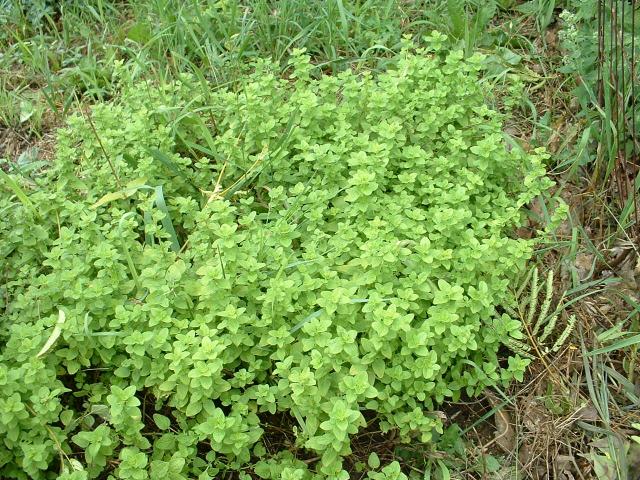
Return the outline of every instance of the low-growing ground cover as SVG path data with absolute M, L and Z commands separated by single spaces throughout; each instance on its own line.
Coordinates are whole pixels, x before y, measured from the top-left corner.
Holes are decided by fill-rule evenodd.
M 194 90 L 194 77 L 163 86 L 134 86 L 118 100 L 74 117 L 60 134 L 54 163 L 27 193 L 15 184 L 16 199 L 5 197 L 4 246 L 8 260 L 5 317 L 9 324 L 2 356 L 3 383 L 4 475 L 46 478 L 54 465 L 68 477 L 80 477 L 68 455 L 84 452 L 82 475 L 93 478 L 110 471 L 113 458 L 121 461 L 112 474 L 128 478 L 160 477 L 171 468 L 175 478 L 208 477 L 249 467 L 264 478 L 311 476 L 303 459 L 316 454 L 309 470 L 333 478 L 348 478 L 341 458 L 351 453 L 350 437 L 373 421 L 385 432 L 396 428 L 401 441 L 429 441 L 443 426 L 433 410 L 445 400 L 477 395 L 490 385 L 508 385 L 512 378 L 522 379 L 528 360 L 514 354 L 501 362 L 497 351 L 511 339 L 523 339 L 522 324 L 499 309 L 513 302 L 508 289 L 532 254 L 533 241 L 509 236 L 524 220 L 520 209 L 550 185 L 544 178 L 543 155 L 505 146 L 500 115 L 486 107 L 477 80 L 480 58 L 463 59 L 462 51 L 439 52 L 442 36 L 433 34 L 426 49 L 405 48 L 387 71 L 378 75 L 321 75 L 301 52 L 292 57 L 289 80 L 279 79 L 268 63 L 258 64 L 239 89 Z M 296 419 L 294 434 L 297 459 L 266 453 L 262 415 L 284 414 Z M 96 410 L 104 414 L 87 426 L 82 419 Z M 199 147 L 203 151 L 195 160 L 182 154 Z
M 2 282 L 0 286 L 0 470 L 2 478 L 347 478 L 628 478 L 638 460 L 638 397 L 637 128 L 637 42 L 633 6 L 627 2 L 329 1 L 38 1 L 0 1 L 0 158 Z

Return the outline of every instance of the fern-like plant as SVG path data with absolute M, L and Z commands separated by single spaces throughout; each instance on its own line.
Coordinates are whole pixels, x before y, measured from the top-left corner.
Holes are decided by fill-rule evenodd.
M 534 266 L 528 272 L 515 294 L 515 307 L 506 305 L 505 309 L 510 316 L 521 319 L 530 335 L 531 342 L 535 342 L 537 352 L 545 354 L 558 352 L 564 345 L 575 327 L 576 319 L 575 314 L 570 314 L 562 330 L 558 330 L 557 322 L 563 311 L 562 301 L 565 297 L 563 293 L 554 310 L 549 314 L 554 295 L 554 270 L 549 270 L 544 281 L 540 280 L 538 267 Z M 507 346 L 514 352 L 531 359 L 536 358 L 532 353 L 532 346 L 522 341 L 511 338 L 507 340 Z M 556 333 L 554 343 L 549 346 L 547 342 Z

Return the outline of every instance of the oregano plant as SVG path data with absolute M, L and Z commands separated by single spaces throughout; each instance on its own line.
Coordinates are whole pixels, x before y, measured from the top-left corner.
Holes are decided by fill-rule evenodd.
M 351 439 L 374 420 L 384 433 L 395 429 L 401 441 L 429 441 L 443 426 L 434 411 L 439 404 L 520 378 L 529 360 L 516 355 L 503 359 L 505 340 L 522 338 L 521 324 L 500 306 L 510 304 L 509 286 L 525 268 L 535 241 L 517 238 L 513 233 L 523 220 L 522 208 L 550 185 L 543 168 L 544 152 L 508 148 L 502 134 L 502 116 L 486 106 L 478 75 L 482 59 L 438 49 L 443 40 L 435 33 L 426 49 L 407 45 L 384 73 L 346 71 L 335 76 L 323 76 L 303 52 L 296 52 L 284 77 L 269 62 L 256 62 L 254 72 L 234 87 L 207 89 L 190 76 L 167 85 L 133 85 L 119 99 L 72 118 L 59 134 L 55 164 L 30 183 L 13 178 L 28 202 L 11 190 L 0 198 L 2 251 L 5 258 L 0 363 L 0 473 L 3 478 L 212 478 L 233 471 L 246 476 L 249 469 L 262 478 L 349 478 L 342 460 L 351 453 Z M 274 418 L 289 418 L 293 443 L 277 452 L 270 450 L 269 427 Z M 369 478 L 405 478 L 397 462 L 370 473 Z

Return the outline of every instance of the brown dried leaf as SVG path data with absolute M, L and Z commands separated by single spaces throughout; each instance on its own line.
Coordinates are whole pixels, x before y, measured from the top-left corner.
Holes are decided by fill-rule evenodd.
M 558 455 L 555 459 L 555 467 L 556 471 L 564 473 L 568 473 L 571 469 L 575 461 L 574 457 L 570 455 Z
M 576 254 L 576 259 L 574 265 L 578 274 L 580 280 L 586 280 L 590 273 L 594 263 L 594 255 L 590 254 L 582 253 Z
M 599 420 L 599 415 L 597 411 L 594 406 L 588 405 L 583 408 L 576 413 L 576 419 L 588 422 L 595 422 Z
M 497 409 L 494 415 L 494 421 L 496 428 L 494 440 L 505 452 L 512 453 L 516 448 L 516 435 L 512 425 L 511 417 L 505 407 Z M 487 397 L 493 408 L 497 408 L 501 402 L 491 393 L 487 392 Z

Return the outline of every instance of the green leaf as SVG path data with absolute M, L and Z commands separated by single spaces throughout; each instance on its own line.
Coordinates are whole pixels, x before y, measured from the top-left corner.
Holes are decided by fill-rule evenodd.
M 487 454 L 482 457 L 483 459 L 484 465 L 487 472 L 492 473 L 498 472 L 501 468 L 501 464 L 500 463 L 494 456 Z
M 451 478 L 450 472 L 448 468 L 445 463 L 441 460 L 437 458 L 437 462 L 440 468 L 440 472 L 441 478 L 443 480 L 450 480 Z
M 142 45 L 147 43 L 151 38 L 152 34 L 149 28 L 145 22 L 138 21 L 128 28 L 127 33 L 127 38 Z
M 169 418 L 163 415 L 159 414 L 153 414 L 153 418 L 156 425 L 160 430 L 167 430 L 170 428 L 171 422 Z
M 368 464 L 370 468 L 374 469 L 374 470 L 379 468 L 380 466 L 380 460 L 378 456 L 375 452 L 371 452 L 368 458 Z
M 28 121 L 32 117 L 35 112 L 35 109 L 32 102 L 23 99 L 20 103 L 20 112 L 19 119 L 20 123 L 24 123 Z
M 463 0 L 447 0 L 447 10 L 451 27 L 451 33 L 456 38 L 462 38 L 464 34 L 467 20 Z

